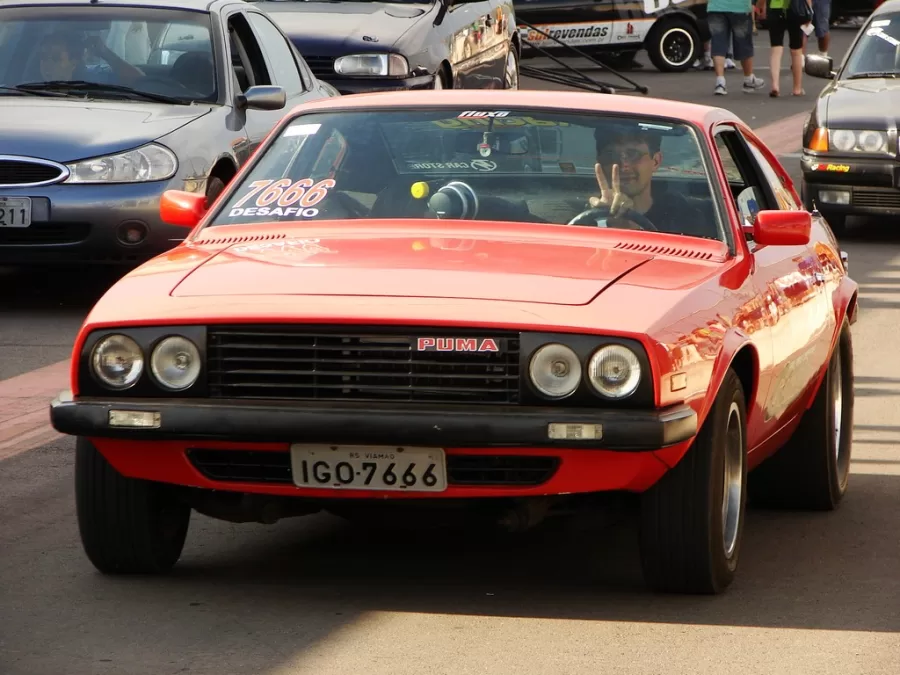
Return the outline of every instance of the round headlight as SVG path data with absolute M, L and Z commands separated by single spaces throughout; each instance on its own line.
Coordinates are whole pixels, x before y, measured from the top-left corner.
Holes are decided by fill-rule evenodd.
M 529 371 L 531 380 L 536 388 L 545 396 L 556 399 L 567 397 L 576 391 L 580 381 L 582 370 L 580 361 L 572 349 L 562 344 L 553 343 L 545 345 L 536 351 L 531 360 Z
M 110 388 L 120 390 L 126 389 L 134 385 L 142 375 L 144 364 L 144 357 L 140 347 L 133 339 L 123 335 L 111 335 L 101 340 L 93 349 L 91 360 L 92 368 L 95 375 L 101 383 Z
M 832 142 L 836 149 L 840 151 L 850 151 L 856 146 L 857 140 L 856 135 L 853 131 L 847 130 L 836 130 L 832 132 Z
M 636 355 L 629 349 L 621 345 L 608 345 L 599 349 L 592 357 L 588 365 L 588 378 L 596 390 L 605 397 L 616 399 L 621 399 L 630 396 L 637 388 L 641 378 L 641 367 Z
M 155 348 L 151 357 L 151 369 L 154 376 L 161 385 L 171 390 L 179 391 L 189 388 L 196 382 L 201 370 L 200 353 L 192 341 L 180 336 L 170 336 L 161 341 Z
M 862 131 L 859 135 L 859 146 L 862 151 L 870 153 L 883 152 L 886 148 L 886 135 L 876 131 Z

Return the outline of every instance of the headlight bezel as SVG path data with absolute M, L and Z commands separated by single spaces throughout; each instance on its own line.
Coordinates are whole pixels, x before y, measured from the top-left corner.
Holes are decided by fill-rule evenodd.
M 853 129 L 840 127 L 836 128 L 823 124 L 818 127 L 824 131 L 827 138 L 827 150 L 815 150 L 811 148 L 805 147 L 805 151 L 831 156 L 871 158 L 896 157 L 900 151 L 897 147 L 897 139 L 896 135 L 887 130 L 869 129 Z M 870 138 L 874 135 L 881 140 L 880 150 L 867 150 L 860 147 L 865 136 Z M 852 139 L 850 144 L 843 142 L 837 142 L 848 135 L 852 135 Z
M 86 158 L 64 164 L 68 172 L 68 176 L 60 183 L 70 185 L 131 185 L 169 181 L 176 176 L 179 168 L 179 162 L 176 153 L 166 146 L 154 141 L 126 151 Z M 93 163 L 120 160 L 129 156 L 150 151 L 157 153 L 169 161 L 171 165 L 168 169 L 152 177 L 128 180 L 86 179 L 79 178 L 79 167 Z
M 642 343 L 635 339 L 612 336 L 565 333 L 523 332 L 520 338 L 519 370 L 520 374 L 520 405 L 545 406 L 557 405 L 575 408 L 611 409 L 620 408 L 639 408 L 646 409 L 655 407 L 655 393 L 654 374 L 647 351 Z M 560 343 L 572 349 L 577 356 L 581 365 L 581 381 L 574 393 L 563 398 L 550 398 L 542 394 L 534 385 L 530 377 L 530 365 L 533 357 L 541 347 L 553 343 Z M 609 345 L 622 345 L 635 354 L 641 370 L 641 378 L 635 391 L 629 396 L 617 399 L 606 397 L 594 388 L 588 377 L 588 365 L 593 355 L 600 349 Z
M 401 54 L 390 52 L 371 52 L 367 53 L 360 53 L 348 54 L 335 58 L 332 68 L 336 74 L 346 77 L 373 78 L 399 78 L 408 77 L 411 71 L 408 59 Z M 344 71 L 340 68 L 344 63 L 348 64 L 354 59 L 367 59 L 384 60 L 383 72 L 366 72 L 362 69 Z M 392 69 L 392 65 L 398 66 Z
M 86 338 L 80 350 L 78 365 L 78 395 L 87 397 L 146 398 L 164 398 L 176 396 L 180 398 L 208 397 L 206 336 L 207 331 L 205 326 L 178 326 L 168 325 L 155 327 L 115 327 L 93 330 Z M 144 362 L 143 370 L 137 381 L 126 389 L 116 389 L 106 386 L 94 373 L 92 364 L 94 348 L 102 341 L 111 335 L 123 335 L 135 341 L 142 351 Z M 197 348 L 200 358 L 200 373 L 192 386 L 182 390 L 167 389 L 157 381 L 151 371 L 150 360 L 157 346 L 165 339 L 173 336 L 181 336 L 191 341 Z

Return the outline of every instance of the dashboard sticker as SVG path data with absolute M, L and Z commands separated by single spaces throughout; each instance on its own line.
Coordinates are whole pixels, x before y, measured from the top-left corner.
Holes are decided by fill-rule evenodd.
M 319 211 L 314 207 L 322 202 L 336 183 L 333 179 L 326 179 L 314 184 L 312 178 L 306 178 L 295 181 L 286 178 L 277 180 L 270 179 L 255 181 L 249 184 L 249 191 L 233 205 L 227 217 L 255 216 L 259 217 L 291 215 L 304 218 L 315 217 Z M 254 199 L 251 206 L 244 206 Z
M 524 116 L 520 117 L 507 117 L 493 120 L 493 129 L 530 126 L 547 127 L 566 127 L 571 126 L 567 123 L 544 120 L 539 120 L 529 116 Z M 436 120 L 431 123 L 443 129 L 476 128 L 487 127 L 490 123 L 486 118 L 457 118 L 455 119 Z

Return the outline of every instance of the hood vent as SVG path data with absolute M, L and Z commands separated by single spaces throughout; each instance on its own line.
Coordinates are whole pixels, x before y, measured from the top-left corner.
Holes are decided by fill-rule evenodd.
M 654 244 L 647 244 L 631 242 L 620 242 L 615 245 L 614 249 L 661 255 L 699 260 L 714 260 L 721 261 L 722 257 L 711 252 L 673 246 L 669 246 Z
M 194 241 L 193 244 L 197 246 L 220 245 L 228 245 L 239 244 L 258 241 L 271 241 L 285 239 L 287 235 L 283 233 L 248 235 L 200 239 Z

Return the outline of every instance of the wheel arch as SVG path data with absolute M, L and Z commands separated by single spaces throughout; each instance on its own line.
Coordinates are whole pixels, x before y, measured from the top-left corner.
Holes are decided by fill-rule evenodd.
M 447 59 L 443 59 L 438 65 L 436 73 L 444 75 L 445 84 L 447 88 L 452 89 L 454 88 L 454 77 L 452 67 L 450 63 Z
M 209 177 L 217 177 L 221 179 L 226 186 L 236 175 L 239 169 L 236 160 L 229 155 L 225 154 L 215 160 L 209 172 Z

